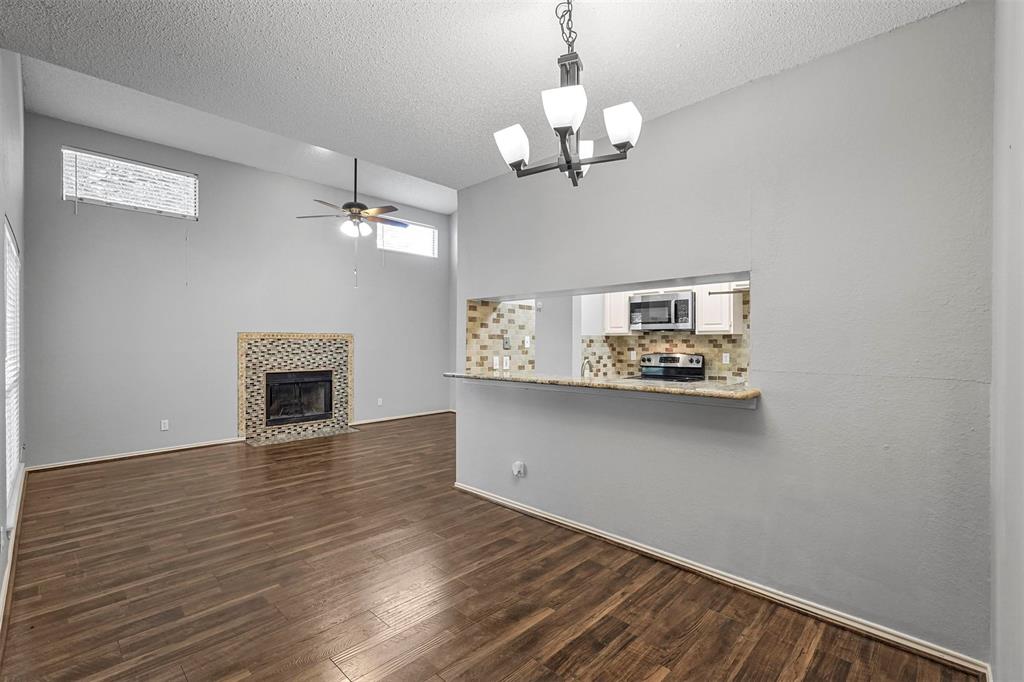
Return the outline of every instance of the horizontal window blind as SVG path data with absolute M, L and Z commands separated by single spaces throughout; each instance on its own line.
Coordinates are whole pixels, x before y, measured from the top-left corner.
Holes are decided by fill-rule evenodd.
M 5 316 L 6 341 L 5 358 L 5 377 L 6 479 L 7 519 L 13 519 L 15 487 L 21 472 L 20 405 L 20 300 L 21 296 L 20 281 L 20 259 L 9 223 L 5 224 L 4 244 Z
M 381 249 L 406 253 L 434 258 L 438 258 L 438 234 L 435 228 L 425 225 L 411 223 L 405 228 L 382 224 L 377 224 L 377 246 Z
M 175 217 L 198 219 L 198 177 L 194 174 L 171 170 L 115 157 L 64 147 L 62 151 L 63 159 L 63 199 L 114 207 L 138 210 Z

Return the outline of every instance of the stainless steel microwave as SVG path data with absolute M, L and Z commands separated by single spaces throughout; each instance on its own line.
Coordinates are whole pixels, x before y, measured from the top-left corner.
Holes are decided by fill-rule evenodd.
M 663 294 L 634 295 L 629 298 L 630 322 L 630 329 L 634 331 L 659 330 L 693 331 L 695 325 L 694 292 L 686 291 Z

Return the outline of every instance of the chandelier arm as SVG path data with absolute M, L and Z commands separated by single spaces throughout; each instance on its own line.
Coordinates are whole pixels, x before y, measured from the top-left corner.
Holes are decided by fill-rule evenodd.
M 579 166 L 586 166 L 623 160 L 627 159 L 627 154 L 626 150 L 621 152 L 599 156 L 579 160 Z
M 516 170 L 517 177 L 524 177 L 551 170 L 555 170 L 559 168 L 560 162 L 556 161 L 532 167 L 523 167 Z

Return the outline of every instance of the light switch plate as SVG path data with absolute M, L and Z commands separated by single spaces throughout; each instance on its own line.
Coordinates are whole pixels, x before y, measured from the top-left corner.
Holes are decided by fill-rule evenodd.
M 492 361 L 493 369 L 497 371 L 500 367 L 500 357 L 496 355 L 494 355 Z
M 636 360 L 636 351 L 634 350 L 630 350 L 629 353 L 629 360 L 634 361 Z
M 160 430 L 163 431 L 168 431 L 169 429 L 169 420 L 165 419 L 160 421 Z
M 726 365 L 730 364 L 730 353 L 726 352 L 725 351 L 722 355 L 722 363 Z
M 510 356 L 504 356 L 502 359 L 502 363 L 503 369 L 507 370 L 510 369 Z
M 524 337 L 524 342 L 525 348 L 530 348 L 531 344 L 531 337 L 529 336 Z

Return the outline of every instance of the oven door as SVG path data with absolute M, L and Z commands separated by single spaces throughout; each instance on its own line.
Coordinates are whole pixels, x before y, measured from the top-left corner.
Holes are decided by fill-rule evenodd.
M 692 291 L 679 294 L 636 295 L 630 297 L 630 330 L 685 330 L 692 329 Z M 681 312 L 686 315 L 685 320 L 681 325 L 676 316 Z M 680 309 L 679 305 L 680 301 L 684 304 Z

